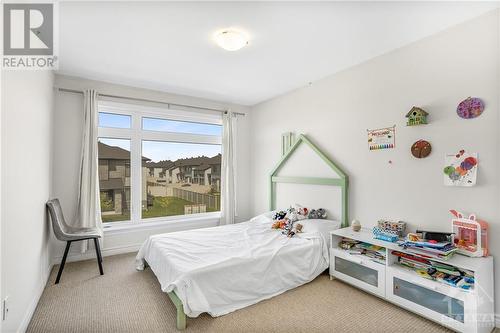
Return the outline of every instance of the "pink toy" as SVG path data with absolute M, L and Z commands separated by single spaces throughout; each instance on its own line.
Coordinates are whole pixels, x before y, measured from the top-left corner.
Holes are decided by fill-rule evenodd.
M 454 210 L 449 211 L 456 217 L 452 220 L 453 232 L 453 240 L 454 244 L 457 248 L 457 252 L 468 256 L 475 257 L 488 256 L 488 223 L 477 219 L 475 214 L 471 214 L 469 218 L 465 218 L 462 214 Z

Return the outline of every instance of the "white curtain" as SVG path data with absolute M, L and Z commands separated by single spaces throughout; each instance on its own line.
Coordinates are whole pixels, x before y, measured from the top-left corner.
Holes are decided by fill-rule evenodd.
M 86 90 L 84 93 L 84 124 L 80 162 L 78 207 L 77 212 L 76 227 L 96 227 L 102 231 L 102 226 L 100 214 L 100 209 L 99 186 L 98 181 L 99 177 L 98 172 L 98 141 L 97 143 L 98 120 L 97 99 L 98 95 L 95 90 Z M 81 251 L 84 252 L 87 250 L 87 242 L 83 241 Z
M 221 225 L 232 224 L 235 222 L 235 216 L 237 216 L 236 191 L 236 144 L 237 118 L 235 114 L 231 112 L 227 112 L 223 114 L 222 156 L 221 177 Z

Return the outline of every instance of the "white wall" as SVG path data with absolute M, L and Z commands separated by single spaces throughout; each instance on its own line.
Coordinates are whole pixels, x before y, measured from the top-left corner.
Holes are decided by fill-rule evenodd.
M 54 152 L 54 172 L 52 196 L 60 198 L 65 215 L 69 218 L 75 216 L 76 211 L 79 159 L 83 121 L 83 95 L 57 91 L 55 97 Z M 60 75 L 56 75 L 54 86 L 78 90 L 92 88 L 103 94 L 124 96 L 215 108 L 229 108 L 234 111 L 241 112 L 247 112 L 248 108 L 241 106 L 221 103 L 203 99 L 138 88 L 107 83 Z M 104 234 L 103 254 L 107 255 L 127 251 L 136 251 L 139 246 L 149 235 L 185 229 L 216 225 L 218 220 L 200 220 L 187 224 L 174 224 L 160 228 L 152 227 L 145 230 L 132 230 L 109 233 Z M 240 221 L 248 218 L 250 210 L 249 199 L 249 190 L 250 186 L 249 175 L 249 128 L 250 116 L 238 118 L 238 151 L 242 152 L 238 156 L 238 188 L 237 197 L 240 204 L 238 211 Z M 63 243 L 53 239 L 52 243 L 54 262 L 59 262 L 65 247 Z M 72 255 L 68 260 L 75 260 L 83 257 Z M 78 249 L 75 245 L 72 249 L 74 255 Z M 94 256 L 90 251 L 84 258 Z
M 49 198 L 51 182 L 53 95 L 53 73 L 45 71 L 3 71 L 1 126 L 1 161 L 2 165 L 1 178 L 1 195 L 2 247 L 1 254 L 2 276 L 2 299 L 8 295 L 9 312 L 6 321 L 2 323 L 2 332 L 16 332 L 25 330 L 48 278 L 50 267 L 49 245 L 49 221 L 46 214 L 45 203 Z
M 350 218 L 359 219 L 364 226 L 374 225 L 379 218 L 397 218 L 409 222 L 410 229 L 421 228 L 447 231 L 451 229 L 449 208 L 474 213 L 490 223 L 491 249 L 494 256 L 500 258 L 499 168 L 499 92 L 499 12 L 495 11 L 344 71 L 282 96 L 252 107 L 252 133 L 254 142 L 251 152 L 253 188 L 253 214 L 266 211 L 268 207 L 268 174 L 280 157 L 280 134 L 287 131 L 306 134 L 346 170 L 350 180 Z M 471 188 L 444 187 L 443 180 L 444 155 L 462 149 L 479 154 L 478 184 Z M 369 151 L 367 147 L 367 129 L 391 126 L 397 124 L 396 148 L 391 150 Z M 481 97 L 487 105 L 482 117 L 464 121 L 456 115 L 456 104 L 469 96 Z M 405 114 L 413 105 L 420 106 L 429 112 L 430 125 L 414 127 L 405 127 Z M 426 159 L 415 159 L 410 152 L 410 145 L 418 139 L 427 139 L 432 145 L 432 154 Z M 500 265 L 496 265 L 496 301 L 500 302 Z M 307 159 L 302 159 L 303 166 L 311 162 Z

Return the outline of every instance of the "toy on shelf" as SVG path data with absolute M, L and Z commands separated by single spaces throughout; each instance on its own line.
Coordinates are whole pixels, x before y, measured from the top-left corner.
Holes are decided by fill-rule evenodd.
M 377 224 L 380 229 L 384 231 L 392 231 L 399 237 L 404 237 L 405 234 L 406 224 L 405 222 L 396 220 L 389 220 L 381 219 L 379 220 L 378 220 Z
M 452 244 L 452 233 L 448 232 L 427 231 L 425 230 L 416 230 L 416 234 L 420 234 L 423 239 L 436 241 L 439 242 L 451 242 Z
M 378 227 L 374 227 L 373 230 L 373 234 L 375 239 L 383 240 L 386 241 L 391 242 L 395 242 L 399 239 L 397 231 L 385 230 Z
M 488 256 L 488 223 L 477 219 L 475 214 L 472 214 L 467 218 L 462 214 L 454 210 L 449 210 L 455 217 L 452 221 L 453 233 L 454 231 L 453 240 L 455 245 L 458 249 L 457 251 L 462 254 L 473 257 L 477 257 Z
M 361 224 L 358 220 L 354 220 L 351 222 L 351 226 L 353 230 L 353 231 L 358 232 L 361 230 Z

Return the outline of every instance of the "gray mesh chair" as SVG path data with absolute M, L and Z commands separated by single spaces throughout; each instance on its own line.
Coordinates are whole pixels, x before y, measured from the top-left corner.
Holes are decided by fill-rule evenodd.
M 46 204 L 50 215 L 55 236 L 58 240 L 67 242 L 65 250 L 56 279 L 55 284 L 58 284 L 67 258 L 71 243 L 84 240 L 93 239 L 95 247 L 96 255 L 100 273 L 103 276 L 102 259 L 98 238 L 102 237 L 97 228 L 79 228 L 68 225 L 65 220 L 60 203 L 58 199 L 51 199 Z

